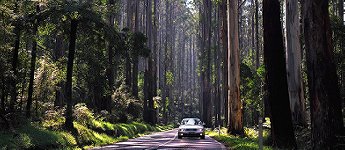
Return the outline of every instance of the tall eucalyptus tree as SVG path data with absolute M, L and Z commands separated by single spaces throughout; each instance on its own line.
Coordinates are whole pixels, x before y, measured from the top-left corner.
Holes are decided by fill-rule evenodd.
M 342 101 L 340 94 L 338 83 L 338 78 L 336 72 L 336 67 L 333 58 L 333 50 L 330 25 L 330 20 L 328 6 L 329 6 L 328 1 L 318 0 L 303 0 L 303 7 L 304 35 L 306 49 L 306 53 L 308 77 L 308 81 L 310 98 L 312 138 L 312 145 L 313 149 L 336 149 L 341 147 L 336 144 L 336 135 L 342 135 L 344 131 L 343 126 L 342 107 Z
M 36 62 L 37 52 L 37 41 L 38 39 L 37 34 L 39 23 L 39 19 L 35 19 L 34 23 L 33 34 L 34 38 L 32 46 L 31 56 L 30 71 L 30 79 L 29 83 L 28 96 L 26 108 L 26 115 L 27 117 L 31 117 L 31 108 L 32 104 L 33 88 L 34 79 L 35 71 Z M 40 4 L 37 4 L 36 7 L 36 13 L 39 13 L 40 9 Z
M 201 76 L 203 89 L 202 92 L 202 118 L 206 125 L 206 126 L 211 127 L 212 125 L 212 121 L 211 119 L 212 115 L 211 98 L 211 39 L 212 35 L 211 30 L 211 26 L 212 1 L 210 0 L 203 0 L 202 3 L 202 12 L 200 12 L 202 17 L 201 21 L 202 23 L 202 36 L 204 45 L 205 46 L 201 47 L 202 51 L 202 65 Z
M 293 119 L 293 123 L 298 125 L 307 126 L 306 118 L 304 93 L 303 88 L 303 84 L 301 68 L 302 60 L 302 52 L 300 42 L 300 31 L 298 1 L 296 0 L 286 0 L 286 5 L 285 3 L 286 9 L 286 36 L 285 40 L 287 57 L 287 72 L 288 86 L 290 102 L 290 107 Z
M 273 145 L 278 148 L 288 149 L 292 149 L 296 148 L 296 144 L 292 122 L 291 113 L 289 105 L 289 98 L 287 80 L 286 71 L 285 56 L 283 42 L 283 38 L 280 17 L 280 5 L 279 0 L 263 0 L 263 16 L 264 38 L 264 58 L 266 73 L 266 79 L 268 91 L 268 99 L 270 107 L 272 127 L 271 131 L 272 135 Z
M 228 88 L 229 86 L 228 93 L 228 132 L 234 134 L 238 134 L 242 135 L 244 132 L 243 128 L 242 113 L 242 103 L 240 97 L 240 56 L 239 52 L 238 17 L 238 0 L 228 0 L 228 19 L 227 17 L 228 25 L 228 47 L 229 52 L 227 57 L 228 69 Z

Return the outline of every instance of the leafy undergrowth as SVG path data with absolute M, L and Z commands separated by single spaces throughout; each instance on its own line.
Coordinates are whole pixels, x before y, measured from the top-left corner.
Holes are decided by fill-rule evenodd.
M 77 144 L 75 139 L 70 133 L 62 131 L 51 131 L 38 126 L 37 124 L 25 123 L 23 123 L 20 127 L 16 129 L 15 133 L 11 133 L 2 131 L 0 133 L 0 148 L 3 149 L 49 149 L 65 147 L 73 147 Z
M 11 133 L 4 131 L 0 131 L 0 149 L 69 149 L 90 148 L 96 146 L 105 145 L 127 140 L 149 132 L 161 131 L 173 128 L 173 125 L 165 126 L 153 126 L 146 124 L 137 122 L 133 122 L 128 124 L 113 124 L 108 122 L 96 120 L 92 120 L 92 123 L 84 125 L 78 122 L 74 122 L 74 126 L 76 129 L 76 135 L 58 128 L 53 130 L 43 126 L 37 123 L 30 123 L 28 122 L 24 123 L 15 129 L 15 133 Z
M 231 135 L 227 134 L 227 130 L 226 128 L 222 128 L 221 130 L 221 134 L 219 136 L 218 129 L 216 132 L 215 130 L 211 131 L 206 131 L 206 135 L 207 134 L 212 137 L 218 141 L 222 143 L 227 147 L 234 150 L 255 150 L 259 149 L 258 140 L 258 136 L 257 131 L 251 128 L 245 128 L 245 136 L 243 137 Z M 268 132 L 266 131 L 263 133 L 264 139 L 268 137 Z M 268 146 L 267 146 L 262 147 L 266 150 L 271 150 L 272 148 Z

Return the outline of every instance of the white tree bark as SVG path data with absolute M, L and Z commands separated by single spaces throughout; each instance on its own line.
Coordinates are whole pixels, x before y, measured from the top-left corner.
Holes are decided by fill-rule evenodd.
M 299 18 L 298 1 L 296 0 L 285 0 L 286 8 L 286 36 L 285 40 L 286 48 L 287 72 L 288 86 L 290 101 L 290 106 L 293 120 L 294 124 L 306 125 L 305 114 L 305 104 L 302 80 L 301 75 L 301 49 L 299 36 L 300 34 L 300 27 Z

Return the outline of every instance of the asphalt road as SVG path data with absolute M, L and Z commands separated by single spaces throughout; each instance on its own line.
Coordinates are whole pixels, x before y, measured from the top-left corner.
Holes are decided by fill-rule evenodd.
M 202 149 L 206 150 L 207 149 L 226 150 L 226 147 L 224 145 L 213 139 L 208 136 L 205 136 L 205 139 L 195 138 L 189 138 L 185 137 L 181 139 L 177 139 L 177 129 L 176 129 L 164 132 L 160 132 L 133 139 L 131 139 L 125 142 L 121 142 L 111 145 L 94 148 L 96 150 L 119 149 L 141 150 L 144 149 L 152 150 L 161 149 L 165 149 L 169 150 L 176 149 L 188 149 L 186 150 Z

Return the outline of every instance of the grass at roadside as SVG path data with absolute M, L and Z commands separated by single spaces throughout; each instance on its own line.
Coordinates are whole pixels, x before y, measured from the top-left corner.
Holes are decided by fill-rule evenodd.
M 47 149 L 63 147 L 71 147 L 71 148 L 77 144 L 74 137 L 70 134 L 68 132 L 60 131 L 51 131 L 37 126 L 33 124 L 28 123 L 24 123 L 20 127 L 16 129 L 15 133 L 11 133 L 7 132 L 4 131 L 0 132 L 0 148 L 3 149 L 27 149 L 31 148 L 40 149 Z
M 0 149 L 71 149 L 90 148 L 96 146 L 105 145 L 127 140 L 138 136 L 144 134 L 151 132 L 167 130 L 173 128 L 173 125 L 165 126 L 153 126 L 146 124 L 137 122 L 133 122 L 128 124 L 120 123 L 122 124 L 114 124 L 107 122 L 103 121 L 94 120 L 90 124 L 84 125 L 78 122 L 73 122 L 77 132 L 77 135 L 74 135 L 61 129 L 48 129 L 37 123 L 31 123 L 27 122 L 15 129 L 15 133 L 11 133 L 4 131 L 0 131 Z
M 221 130 L 221 134 L 219 136 L 218 131 L 206 131 L 206 134 L 210 136 L 218 141 L 222 143 L 227 147 L 234 150 L 255 150 L 259 148 L 258 141 L 258 135 L 256 130 L 249 128 L 245 128 L 245 136 L 243 137 L 236 136 L 227 134 L 227 130 L 226 128 L 222 128 Z M 264 146 L 264 150 L 271 150 L 272 148 L 268 146 Z M 268 134 L 268 132 L 264 131 L 264 138 L 267 138 Z

